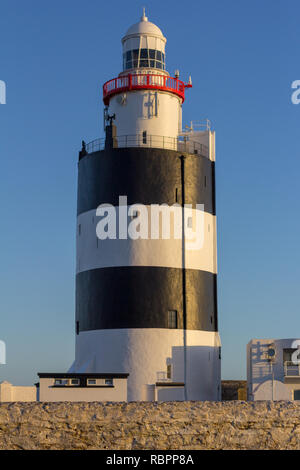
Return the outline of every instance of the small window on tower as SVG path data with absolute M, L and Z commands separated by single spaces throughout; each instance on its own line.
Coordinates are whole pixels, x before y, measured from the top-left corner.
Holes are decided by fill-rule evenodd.
M 176 329 L 177 327 L 177 311 L 175 310 L 172 310 L 168 311 L 168 328 L 172 329 Z
M 172 368 L 171 364 L 168 364 L 167 367 L 167 378 L 170 379 L 171 379 L 172 375 Z
M 143 144 L 146 144 L 147 142 L 147 131 L 143 131 Z

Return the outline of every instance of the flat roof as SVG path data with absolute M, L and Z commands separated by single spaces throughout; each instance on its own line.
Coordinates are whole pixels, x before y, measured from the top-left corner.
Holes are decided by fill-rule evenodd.
M 41 378 L 94 378 L 127 378 L 129 375 L 129 373 L 74 373 L 58 373 L 52 372 L 54 373 L 37 373 L 40 379 Z
M 170 382 L 166 381 L 164 382 L 156 382 L 155 386 L 156 385 L 158 387 L 183 387 L 186 385 L 182 382 Z

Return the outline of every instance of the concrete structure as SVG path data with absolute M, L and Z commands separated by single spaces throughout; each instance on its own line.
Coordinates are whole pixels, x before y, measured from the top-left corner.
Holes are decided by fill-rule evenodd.
M 252 339 L 247 346 L 247 371 L 248 393 L 248 400 L 300 400 L 300 349 L 298 349 L 300 344 L 300 339 L 294 338 L 288 339 Z
M 87 402 L 104 401 L 114 401 L 118 402 L 127 401 L 127 380 L 128 374 L 87 374 L 39 373 L 40 382 L 39 385 L 39 401 L 53 402 L 64 401 L 83 401 Z
M 0 402 L 31 402 L 37 400 L 37 388 L 34 386 L 14 386 L 10 383 L 6 381 L 0 382 Z
M 78 176 L 77 261 L 76 286 L 76 355 L 69 373 L 128 373 L 128 400 L 220 400 L 220 339 L 218 334 L 215 181 L 215 135 L 208 122 L 203 125 L 192 124 L 187 130 L 182 131 L 182 106 L 185 99 L 185 90 L 191 87 L 191 79 L 186 84 L 178 78 L 178 70 L 172 78 L 165 69 L 165 49 L 166 39 L 159 28 L 148 20 L 144 13 L 140 22 L 130 27 L 123 39 L 123 72 L 103 85 L 104 117 L 106 137 L 84 145 L 79 155 Z M 174 206 L 169 237 L 163 235 L 163 215 L 154 222 L 149 215 L 154 206 L 163 212 L 163 205 Z M 99 235 L 100 226 L 114 213 L 115 236 L 110 236 L 110 221 L 104 237 Z M 102 204 L 110 209 L 98 211 Z M 175 229 L 179 228 L 180 237 L 175 236 Z M 188 236 L 188 232 L 194 236 L 193 243 Z M 190 212 L 184 207 L 191 204 Z

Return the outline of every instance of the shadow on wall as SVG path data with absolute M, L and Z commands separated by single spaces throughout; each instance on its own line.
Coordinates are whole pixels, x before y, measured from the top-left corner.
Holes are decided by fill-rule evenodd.
M 155 386 L 150 385 L 146 386 L 147 400 L 170 401 L 177 400 L 181 401 L 185 399 L 190 400 L 212 400 L 216 401 L 220 400 L 220 348 L 215 346 L 188 346 L 184 348 L 183 346 L 174 346 L 172 349 L 172 356 L 166 358 L 166 367 L 164 371 L 157 372 L 157 378 Z M 186 399 L 184 392 L 184 386 L 186 383 Z

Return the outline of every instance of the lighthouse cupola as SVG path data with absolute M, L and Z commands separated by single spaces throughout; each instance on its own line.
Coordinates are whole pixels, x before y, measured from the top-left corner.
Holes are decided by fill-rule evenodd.
M 160 71 L 165 71 L 165 49 L 166 39 L 163 35 L 162 31 L 154 24 L 148 21 L 148 19 L 145 15 L 145 8 L 140 21 L 129 28 L 122 40 L 123 48 L 123 71 L 130 71 L 134 73 L 142 71 L 137 69 L 155 69 L 151 72 Z

